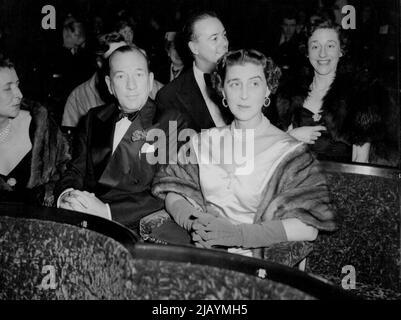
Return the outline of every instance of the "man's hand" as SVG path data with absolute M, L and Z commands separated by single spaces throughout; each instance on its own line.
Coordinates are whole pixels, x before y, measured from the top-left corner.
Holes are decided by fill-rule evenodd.
M 101 217 L 109 220 L 109 213 L 107 205 L 104 203 L 93 194 L 86 191 L 72 190 L 67 192 L 62 196 L 60 206 L 62 208 L 72 210 L 89 214 Z
M 88 208 L 88 205 L 84 197 L 81 196 L 82 192 L 78 190 L 72 189 L 62 195 L 60 199 L 60 208 L 86 213 Z

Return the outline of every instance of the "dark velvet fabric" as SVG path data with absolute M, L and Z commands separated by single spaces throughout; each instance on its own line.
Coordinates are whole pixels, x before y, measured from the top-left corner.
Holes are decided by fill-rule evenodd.
M 244 273 L 216 267 L 189 263 L 138 258 L 134 259 L 121 244 L 103 235 L 73 226 L 47 221 L 0 217 L 0 239 L 2 239 L 2 248 L 0 256 L 0 299 L 43 299 L 56 300 L 79 299 L 186 299 L 217 299 L 238 300 L 273 299 L 309 300 L 315 298 L 288 285 Z

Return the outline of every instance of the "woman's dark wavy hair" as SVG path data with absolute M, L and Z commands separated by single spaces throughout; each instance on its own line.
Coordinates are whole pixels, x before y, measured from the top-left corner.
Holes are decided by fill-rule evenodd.
M 272 94 L 275 93 L 279 84 L 279 80 L 282 74 L 280 69 L 274 62 L 270 57 L 266 57 L 265 55 L 258 51 L 253 49 L 241 49 L 227 52 L 218 62 L 215 71 L 213 72 L 212 79 L 213 87 L 222 98 L 222 93 L 227 70 L 228 67 L 236 65 L 243 65 L 246 63 L 250 63 L 262 66 L 266 79 L 267 85 Z
M 347 49 L 348 38 L 344 33 L 342 30 L 341 26 L 329 20 L 319 19 L 313 24 L 308 25 L 306 31 L 306 48 L 308 48 L 308 44 L 309 40 L 314 32 L 317 30 L 324 29 L 328 29 L 333 30 L 337 33 L 340 43 L 340 48 L 343 55 L 346 53 Z

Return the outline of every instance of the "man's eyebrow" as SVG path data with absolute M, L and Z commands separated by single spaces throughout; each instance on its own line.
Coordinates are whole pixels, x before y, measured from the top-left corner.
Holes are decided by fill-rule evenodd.
M 9 86 L 15 83 L 19 83 L 19 80 L 15 82 L 11 81 L 4 83 L 3 87 L 8 86 Z
M 219 31 L 214 33 L 209 36 L 209 38 L 210 38 L 217 35 L 221 34 L 225 34 L 226 32 L 226 30 L 224 29 L 221 31 Z
M 147 69 L 145 68 L 136 68 L 132 70 L 136 71 L 144 71 Z M 122 72 L 125 73 L 128 71 L 124 70 L 113 70 L 114 73 Z

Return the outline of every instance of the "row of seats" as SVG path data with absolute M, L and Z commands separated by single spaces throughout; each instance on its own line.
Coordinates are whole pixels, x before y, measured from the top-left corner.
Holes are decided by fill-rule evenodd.
M 0 204 L 0 284 L 0 299 L 253 299 L 352 299 L 357 298 L 380 299 L 400 298 L 400 270 L 399 266 L 400 244 L 400 181 L 397 171 L 366 166 L 324 163 L 333 200 L 342 219 L 340 230 L 332 235 L 321 234 L 313 244 L 313 250 L 307 258 L 306 273 L 277 263 L 273 257 L 269 262 L 213 250 L 205 250 L 197 248 L 144 243 L 135 233 L 114 222 L 87 215 L 54 208 L 35 208 L 6 203 Z M 355 270 L 356 284 L 348 291 L 340 289 L 345 278 L 344 267 L 348 270 Z

